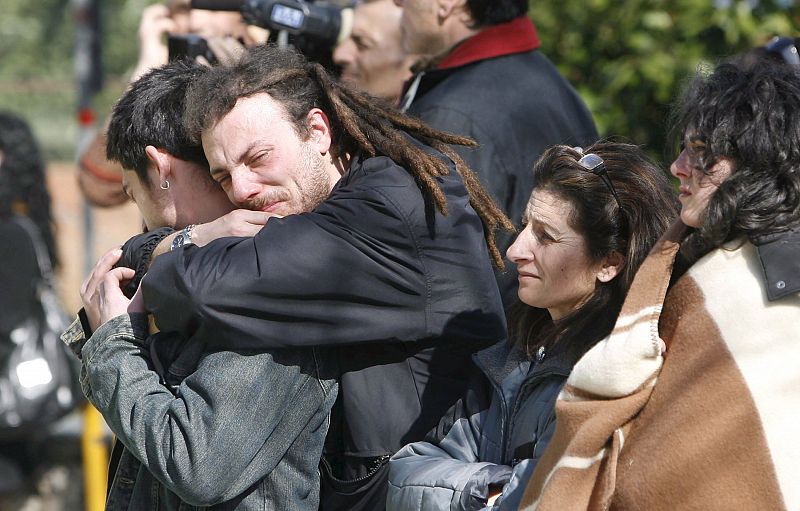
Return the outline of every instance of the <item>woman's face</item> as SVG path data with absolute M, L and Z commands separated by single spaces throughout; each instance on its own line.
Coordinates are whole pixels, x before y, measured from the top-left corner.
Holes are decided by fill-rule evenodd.
M 589 257 L 584 237 L 567 224 L 573 210 L 572 204 L 547 190 L 534 190 L 524 216 L 525 226 L 507 252 L 508 259 L 517 265 L 519 283 L 518 294 L 521 302 L 534 307 L 548 309 L 553 320 L 557 320 L 575 310 L 592 295 L 603 263 L 595 263 Z
M 722 182 L 730 176 L 733 170 L 732 160 L 721 158 L 707 173 L 703 172 L 701 160 L 706 144 L 696 137 L 687 137 L 682 151 L 676 160 L 671 164 L 670 171 L 680 182 L 681 219 L 685 225 L 696 228 L 701 226 L 704 220 L 709 201 Z

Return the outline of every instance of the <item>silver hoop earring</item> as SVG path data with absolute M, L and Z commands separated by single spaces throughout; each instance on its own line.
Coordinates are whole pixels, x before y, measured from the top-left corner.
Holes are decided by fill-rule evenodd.
M 168 180 L 165 180 L 164 182 L 160 184 L 160 188 L 163 190 L 166 190 L 170 188 L 170 184 Z

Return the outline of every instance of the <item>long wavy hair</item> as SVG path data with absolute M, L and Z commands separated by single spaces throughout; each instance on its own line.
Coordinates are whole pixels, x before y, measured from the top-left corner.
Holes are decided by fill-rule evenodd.
M 582 154 L 569 146 L 554 146 L 545 151 L 534 166 L 535 186 L 531 197 L 539 191 L 547 191 L 571 206 L 572 213 L 567 220 L 570 227 L 583 236 L 590 260 L 598 262 L 615 251 L 624 257 L 624 265 L 616 277 L 608 282 L 597 282 L 592 296 L 576 310 L 557 321 L 552 320 L 547 310 L 517 302 L 509 311 L 509 339 L 525 348 L 529 356 L 541 347 L 549 351 L 555 345 L 575 360 L 611 331 L 636 272 L 653 246 L 677 215 L 677 201 L 665 172 L 649 159 L 638 146 L 615 142 L 600 142 L 585 149 L 583 154 L 595 153 L 601 157 L 619 199 L 618 203 L 606 183 L 598 176 L 588 171 L 577 162 Z
M 58 259 L 51 213 L 51 202 L 45 180 L 45 164 L 38 145 L 28 124 L 17 115 L 7 112 L 0 112 L 0 150 L 4 154 L 0 168 L 0 218 L 5 219 L 16 213 L 29 217 L 38 227 L 48 250 L 53 266 L 58 266 Z
M 709 75 L 699 74 L 691 83 L 673 115 L 672 141 L 675 145 L 687 135 L 698 137 L 705 142 L 705 149 L 700 155 L 701 170 L 706 173 L 723 157 L 732 161 L 734 170 L 711 197 L 701 226 L 691 231 L 682 245 L 683 266 L 686 267 L 710 251 L 734 240 L 754 239 L 783 231 L 800 224 L 800 72 L 794 67 L 764 59 L 757 61 L 719 64 Z

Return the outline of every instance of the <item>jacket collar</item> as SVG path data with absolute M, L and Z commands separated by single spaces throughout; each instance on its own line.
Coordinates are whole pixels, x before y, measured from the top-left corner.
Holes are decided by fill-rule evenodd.
M 479 32 L 475 35 L 459 43 L 436 64 L 436 69 L 448 69 L 462 66 L 478 61 L 501 56 L 531 51 L 540 47 L 540 41 L 534 24 L 527 16 L 523 15 L 508 22 L 491 26 Z
M 524 15 L 505 23 L 491 26 L 460 42 L 446 53 L 430 59 L 422 59 L 412 67 L 414 76 L 405 83 L 399 106 L 401 112 L 406 112 L 417 97 L 422 95 L 459 67 L 492 58 L 535 50 L 540 47 L 540 41 L 534 23 Z
M 507 340 L 504 340 L 474 354 L 473 359 L 478 367 L 482 370 L 489 380 L 500 386 L 503 380 L 516 368 L 523 362 L 535 363 L 533 370 L 528 373 L 526 380 L 544 373 L 561 375 L 567 378 L 577 360 L 570 357 L 560 350 L 556 350 L 551 353 L 547 353 L 541 360 L 534 361 L 528 358 L 523 349 Z
M 800 292 L 800 224 L 786 231 L 760 237 L 752 240 L 757 249 L 763 272 L 765 277 L 767 296 L 770 301 L 776 300 L 788 295 Z

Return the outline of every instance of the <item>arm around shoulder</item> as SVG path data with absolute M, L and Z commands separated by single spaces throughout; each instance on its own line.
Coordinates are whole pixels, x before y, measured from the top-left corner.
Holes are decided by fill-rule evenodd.
M 276 347 L 348 344 L 393 338 L 412 340 L 426 337 L 426 274 L 405 220 L 395 207 L 372 190 L 355 190 L 328 200 L 312 213 L 272 219 L 254 238 L 222 238 L 201 248 L 191 247 L 171 252 L 157 259 L 143 281 L 145 303 L 162 331 L 176 331 L 187 337 L 198 334 L 217 342 L 236 342 L 221 348 L 260 349 Z

